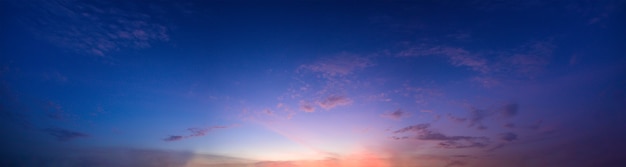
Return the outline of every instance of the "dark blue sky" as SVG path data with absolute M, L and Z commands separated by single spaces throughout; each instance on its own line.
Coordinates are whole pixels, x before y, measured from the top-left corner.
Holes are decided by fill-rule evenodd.
M 583 1 L 498 1 L 484 0 L 464 1 L 298 2 L 136 1 L 84 1 L 80 0 L 20 1 L 0 1 L 0 131 L 3 135 L 0 166 L 57 166 L 63 163 L 72 166 L 219 166 L 226 164 L 241 166 L 441 166 L 624 166 L 626 152 L 626 55 L 626 2 L 617 0 Z

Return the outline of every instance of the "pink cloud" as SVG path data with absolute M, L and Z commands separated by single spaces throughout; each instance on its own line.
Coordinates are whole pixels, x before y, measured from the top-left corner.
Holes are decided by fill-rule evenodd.
M 344 96 L 343 96 L 332 95 L 327 97 L 323 100 L 318 102 L 318 105 L 322 108 L 327 109 L 325 110 L 331 109 L 338 106 L 348 105 L 352 103 L 353 101 L 350 99 Z

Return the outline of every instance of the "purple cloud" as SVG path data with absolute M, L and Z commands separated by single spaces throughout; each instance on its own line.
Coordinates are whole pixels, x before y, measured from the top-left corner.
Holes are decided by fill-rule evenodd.
M 382 113 L 381 117 L 391 119 L 398 120 L 403 118 L 411 116 L 409 115 L 411 114 L 401 109 L 397 109 L 397 110 L 383 114 Z
M 209 132 L 216 129 L 220 129 L 229 128 L 226 126 L 212 126 L 214 127 L 202 128 L 188 128 L 187 130 L 191 132 L 191 134 L 186 136 L 178 135 L 172 135 L 162 140 L 167 141 L 178 141 L 184 139 L 193 137 L 197 137 L 204 136 Z
M 313 112 L 315 111 L 315 107 L 309 103 L 307 102 L 301 101 L 300 104 L 300 109 L 306 112 Z
M 459 136 L 449 136 L 429 129 L 430 124 L 417 124 L 400 129 L 393 132 L 395 134 L 411 133 L 413 136 L 393 137 L 395 139 L 414 139 L 426 141 L 435 141 L 439 142 L 437 147 L 442 148 L 464 148 L 485 147 L 490 144 L 489 138 L 485 137 Z
M 183 139 L 184 137 L 182 136 L 172 135 L 168 137 L 162 140 L 166 141 L 178 141 Z
M 500 114 L 505 117 L 512 117 L 516 115 L 518 111 L 518 104 L 514 103 L 508 103 L 503 106 L 500 111 Z
M 511 142 L 515 140 L 517 140 L 517 138 L 518 138 L 516 134 L 511 132 L 506 132 L 508 133 L 504 133 L 500 134 L 500 138 L 502 141 Z
M 487 111 L 488 110 L 475 109 L 471 109 L 470 111 L 470 115 L 468 119 L 469 122 L 468 127 L 475 127 L 482 130 L 482 129 L 486 129 L 487 127 L 483 125 L 482 121 L 486 118 L 492 115 L 491 112 Z
M 453 66 L 463 66 L 470 67 L 472 70 L 477 71 L 482 73 L 486 73 L 490 70 L 486 59 L 477 54 L 470 53 L 470 52 L 462 48 L 444 46 L 428 47 L 422 46 L 413 47 L 398 53 L 397 56 L 402 57 L 428 56 L 443 56 L 447 58 Z
M 79 132 L 72 131 L 64 129 L 58 128 L 49 128 L 41 130 L 57 138 L 57 140 L 62 141 L 68 141 L 79 138 L 89 137 L 89 135 Z
M 440 56 L 447 58 L 451 65 L 459 67 L 468 67 L 472 70 L 480 73 L 481 76 L 472 78 L 472 81 L 480 83 L 487 87 L 491 87 L 500 84 L 500 78 L 493 78 L 499 74 L 508 74 L 512 73 L 526 77 L 532 78 L 542 72 L 545 66 L 549 65 L 549 61 L 555 47 L 549 39 L 541 41 L 532 41 L 514 48 L 501 50 L 471 51 L 461 47 L 445 46 L 433 46 L 423 45 L 413 46 L 398 52 L 395 56 L 402 57 Z
M 352 103 L 352 100 L 344 96 L 332 95 L 327 97 L 323 100 L 318 102 L 318 105 L 322 108 L 327 109 L 325 110 L 331 109 L 337 106 L 339 106 L 348 105 Z
M 356 71 L 361 70 L 367 67 L 375 65 L 367 58 L 354 55 L 346 53 L 343 53 L 338 56 L 330 58 L 322 59 L 312 64 L 302 65 L 299 69 L 307 70 L 312 72 L 321 73 L 325 77 L 334 77 L 350 75 Z

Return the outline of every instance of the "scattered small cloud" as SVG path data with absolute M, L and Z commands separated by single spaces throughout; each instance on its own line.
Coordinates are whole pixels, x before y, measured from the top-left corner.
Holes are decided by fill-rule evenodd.
M 463 161 L 455 160 L 453 161 L 452 161 L 445 165 L 447 166 L 444 167 L 450 167 L 459 166 L 463 166 L 467 165 L 467 163 Z
M 400 129 L 393 132 L 395 134 L 399 134 L 410 133 L 410 136 L 392 137 L 397 140 L 404 139 L 413 139 L 427 141 L 435 141 L 439 142 L 437 147 L 442 148 L 457 148 L 455 149 L 464 148 L 487 147 L 490 143 L 489 138 L 485 137 L 461 136 L 452 136 L 446 135 L 430 129 L 430 124 L 417 124 Z
M 482 76 L 478 77 L 474 77 L 470 80 L 477 83 L 481 85 L 486 88 L 491 88 L 497 86 L 501 84 L 501 81 L 493 77 L 489 77 Z
M 450 120 L 454 122 L 461 123 L 463 123 L 468 120 L 466 118 L 462 118 L 454 116 L 450 114 L 446 114 L 448 115 L 446 117 Z
M 320 107 L 325 109 L 328 110 L 338 106 L 348 105 L 352 103 L 353 102 L 350 98 L 343 96 L 335 95 L 331 95 L 320 101 L 317 103 Z
M 188 138 L 194 137 L 198 137 L 205 136 L 207 133 L 216 129 L 221 129 L 228 128 L 228 126 L 212 126 L 214 127 L 202 128 L 188 128 L 187 130 L 192 133 L 190 134 L 185 136 L 179 135 L 172 135 L 162 140 L 167 141 L 177 141 Z
M 457 66 L 463 66 L 468 67 L 475 71 L 486 73 L 490 71 L 487 60 L 478 54 L 472 53 L 462 48 L 457 47 L 443 46 L 425 47 L 427 46 L 416 46 L 400 52 L 396 56 L 403 57 L 407 57 L 430 56 L 444 56 L 449 60 L 452 65 Z
M 381 115 L 381 117 L 390 119 L 397 120 L 411 116 L 409 115 L 411 114 L 401 109 L 397 109 L 394 111 L 387 112 Z
M 515 116 L 518 112 L 519 108 L 518 104 L 514 103 L 508 103 L 501 107 L 500 114 L 505 117 L 511 117 Z
M 507 123 L 503 125 L 504 127 L 509 128 L 515 128 L 516 125 L 513 123 Z
M 473 108 L 473 109 L 470 110 L 470 114 L 468 118 L 469 123 L 468 126 L 469 127 L 475 127 L 478 129 L 486 129 L 487 127 L 483 125 L 482 121 L 486 118 L 490 116 L 491 116 L 491 112 L 485 110 Z
M 67 120 L 70 115 L 66 112 L 60 104 L 51 101 L 47 101 L 44 107 L 46 111 L 46 116 L 49 118 L 62 121 L 63 120 Z
M 55 137 L 57 140 L 62 141 L 69 141 L 74 139 L 81 138 L 89 137 L 90 136 L 84 133 L 74 131 L 58 128 L 46 128 L 48 129 L 43 129 L 42 131 L 51 135 Z
M 60 83 L 64 83 L 68 81 L 68 77 L 62 74 L 57 71 L 53 71 L 55 72 L 47 72 L 43 74 L 43 78 L 46 80 L 52 81 Z
M 183 139 L 185 137 L 176 135 L 172 135 L 168 137 L 162 140 L 166 141 L 178 141 Z
M 163 11 L 153 10 L 140 10 L 129 8 L 123 5 L 118 6 L 114 6 L 96 1 L 83 1 L 51 0 L 33 4 L 25 5 L 25 10 L 34 14 L 24 15 L 24 22 L 28 25 L 35 35 L 42 37 L 54 44 L 83 53 L 101 56 L 125 48 L 149 48 L 154 42 L 169 41 L 169 28 L 155 19 L 156 14 Z
M 501 140 L 504 141 L 509 142 L 513 142 L 511 141 L 517 140 L 518 136 L 515 133 L 509 132 L 505 133 L 503 133 L 499 135 Z
M 299 67 L 299 70 L 305 70 L 318 73 L 321 73 L 323 77 L 337 77 L 344 76 L 352 74 L 357 71 L 374 65 L 372 61 L 368 58 L 346 53 L 342 53 L 338 56 L 322 59 L 314 63 L 310 64 L 303 65 Z
M 313 112 L 315 111 L 315 107 L 310 103 L 309 102 L 301 101 L 300 104 L 300 109 L 306 112 Z

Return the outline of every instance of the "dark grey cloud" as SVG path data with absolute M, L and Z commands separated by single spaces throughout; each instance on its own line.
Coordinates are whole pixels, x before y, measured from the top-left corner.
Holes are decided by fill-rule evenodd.
M 62 141 L 69 141 L 74 139 L 81 138 L 89 137 L 90 136 L 84 133 L 58 128 L 46 128 L 48 129 L 43 129 L 42 131 L 51 135 L 55 137 L 57 140 Z
M 403 136 L 399 137 L 395 136 L 393 138 L 397 140 L 402 139 L 413 139 L 427 141 L 435 141 L 439 142 L 437 147 L 442 148 L 452 148 L 456 149 L 465 148 L 480 148 L 488 146 L 490 142 L 489 138 L 485 137 L 461 136 L 454 136 L 446 135 L 436 131 L 429 129 L 431 124 L 418 124 L 399 129 L 393 132 L 395 134 L 402 134 L 409 133 L 409 136 Z

